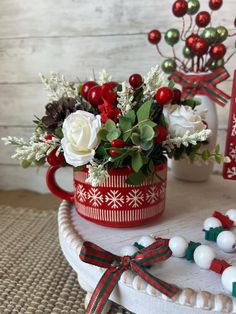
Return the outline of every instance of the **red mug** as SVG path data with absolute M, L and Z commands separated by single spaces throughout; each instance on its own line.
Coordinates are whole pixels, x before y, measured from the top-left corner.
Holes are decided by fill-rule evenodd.
M 74 202 L 77 212 L 86 219 L 98 224 L 111 227 L 132 227 L 146 224 L 160 217 L 165 208 L 165 200 L 167 173 L 167 163 L 156 166 L 156 175 L 153 179 L 148 179 L 140 185 L 136 186 L 130 185 L 126 183 L 127 175 L 132 171 L 127 168 L 114 169 L 109 172 L 109 176 L 101 186 L 93 187 L 85 181 L 88 177 L 88 172 L 86 168 L 81 171 L 74 171 L 74 192 L 68 192 L 59 187 L 55 179 L 55 173 L 60 167 L 55 165 L 48 168 L 46 179 L 47 185 L 50 191 L 55 195 L 70 202 Z

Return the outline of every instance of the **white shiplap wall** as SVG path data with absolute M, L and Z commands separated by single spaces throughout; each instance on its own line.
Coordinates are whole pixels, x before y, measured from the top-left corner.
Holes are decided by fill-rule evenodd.
M 42 72 L 46 74 L 52 71 L 57 71 L 65 74 L 69 81 L 78 77 L 83 80 L 91 76 L 93 69 L 96 73 L 103 68 L 107 69 L 116 80 L 124 80 L 133 72 L 145 73 L 152 66 L 162 61 L 155 49 L 147 41 L 146 33 L 154 27 L 164 31 L 173 25 L 177 27 L 181 25 L 181 21 L 173 17 L 170 13 L 173 0 L 161 1 L 149 0 L 145 1 L 137 0 L 92 0 L 88 1 L 76 0 L 0 0 L 0 106 L 1 110 L 0 119 L 0 137 L 8 135 L 28 136 L 32 130 L 31 123 L 33 115 L 42 115 L 47 101 L 46 94 L 38 78 L 38 73 Z M 19 188 L 28 188 L 42 191 L 46 191 L 43 179 L 45 168 L 38 175 L 34 168 L 23 170 L 18 166 L 16 161 L 10 159 L 12 147 L 5 147 L 0 142 L 0 188 L 8 189 Z M 225 0 L 222 10 L 213 14 L 214 24 L 225 25 L 232 30 L 236 9 L 236 0 Z M 219 123 L 219 140 L 224 146 L 225 134 L 227 126 L 228 108 L 222 108 L 218 105 Z M 232 78 L 221 85 L 224 91 L 231 93 Z M 228 70 L 232 74 L 235 62 L 235 57 L 228 65 Z M 228 43 L 232 52 L 235 39 L 231 38 Z M 202 8 L 206 8 L 208 1 L 201 0 Z M 168 46 L 163 47 L 163 51 L 168 55 Z

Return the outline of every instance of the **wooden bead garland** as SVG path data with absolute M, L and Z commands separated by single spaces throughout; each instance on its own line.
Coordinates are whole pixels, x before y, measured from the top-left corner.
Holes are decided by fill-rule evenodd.
M 236 237 L 235 233 L 229 230 L 230 229 L 235 226 L 236 226 L 236 209 L 231 209 L 227 211 L 225 215 L 224 215 L 219 212 L 215 211 L 213 214 L 213 216 L 206 219 L 203 224 L 203 230 L 205 233 L 205 239 L 209 241 L 214 241 L 216 242 L 218 247 L 223 251 L 227 253 L 231 253 L 235 251 L 236 249 Z
M 202 244 L 198 242 L 188 241 L 183 237 L 179 236 L 173 236 L 169 241 L 169 248 L 171 249 L 173 257 L 184 258 L 192 262 L 193 261 L 202 269 L 208 269 L 216 273 L 221 274 L 221 281 L 223 286 L 232 296 L 236 297 L 236 266 L 232 266 L 224 260 L 217 259 L 217 256 L 214 249 L 207 245 Z M 123 254 L 131 255 L 135 252 L 146 247 L 158 239 L 150 236 L 144 236 L 132 245 L 123 247 L 121 250 L 122 255 Z

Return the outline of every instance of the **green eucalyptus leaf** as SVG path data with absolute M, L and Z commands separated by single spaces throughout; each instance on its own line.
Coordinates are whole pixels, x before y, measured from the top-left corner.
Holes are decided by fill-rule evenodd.
M 157 125 L 156 123 L 150 120 L 148 121 L 144 121 L 139 123 L 139 127 L 143 125 L 147 125 L 153 128 Z
M 57 137 L 62 138 L 64 137 L 64 135 L 62 131 L 62 128 L 58 127 L 55 129 L 55 133 Z
M 38 167 L 40 167 L 44 165 L 46 161 L 45 162 L 45 158 L 41 158 L 40 160 L 34 160 L 34 164 Z
M 106 141 L 107 136 L 108 132 L 105 128 L 103 128 L 99 130 L 98 135 L 98 136 L 101 140 Z
M 147 125 L 142 125 L 140 128 L 140 138 L 143 140 L 148 141 L 152 140 L 155 135 L 155 132 L 151 126 Z
M 218 143 L 215 148 L 215 154 L 219 154 L 220 152 L 220 145 Z
M 130 137 L 132 133 L 132 130 L 129 131 L 125 133 L 124 133 L 122 137 L 125 142 L 127 142 L 127 141 Z
M 116 125 L 114 121 L 110 119 L 108 119 L 105 124 L 104 126 L 107 131 L 110 131 L 116 128 Z
M 143 143 L 142 141 L 140 145 L 143 151 L 144 149 L 145 151 L 150 150 L 153 146 L 153 144 L 154 146 L 153 141 L 144 141 Z
M 24 169 L 29 167 L 31 165 L 31 161 L 26 160 L 22 160 L 21 163 L 21 167 L 25 168 Z
M 222 156 L 220 154 L 216 154 L 215 157 L 215 159 L 216 163 L 221 164 L 222 160 Z
M 137 114 L 138 122 L 141 122 L 142 121 L 150 118 L 150 112 L 152 104 L 152 101 L 148 101 L 146 102 L 138 109 Z
M 132 157 L 132 169 L 136 172 L 138 172 L 141 168 L 143 166 L 143 162 L 142 155 L 138 152 L 136 153 L 134 153 Z
M 207 149 L 202 152 L 202 156 L 201 156 L 204 161 L 206 161 L 210 158 L 211 154 L 209 150 Z
M 170 80 L 168 84 L 168 87 L 171 89 L 173 89 L 175 85 L 175 82 L 172 80 Z
M 106 139 L 110 142 L 115 139 L 119 138 L 119 137 L 121 133 L 119 129 L 115 129 L 113 130 L 107 134 Z
M 132 128 L 132 124 L 130 120 L 127 118 L 123 116 L 120 116 L 119 119 L 119 123 L 120 129 L 124 132 Z
M 124 116 L 131 121 L 132 125 L 135 123 L 136 116 L 135 115 L 135 111 L 133 110 L 131 110 Z
M 139 185 L 143 183 L 146 178 L 146 177 L 142 171 L 141 170 L 138 172 L 133 173 L 128 176 L 126 181 L 128 184 L 135 185 Z
M 134 145 L 140 145 L 141 141 L 140 136 L 140 134 L 136 132 L 133 132 L 131 136 L 131 140 Z

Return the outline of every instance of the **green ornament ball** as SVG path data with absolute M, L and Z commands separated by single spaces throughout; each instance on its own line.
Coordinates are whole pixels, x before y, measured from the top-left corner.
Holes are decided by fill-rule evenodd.
M 228 30 L 223 26 L 218 26 L 220 27 L 216 27 L 217 36 L 217 40 L 218 42 L 222 42 L 226 40 L 228 36 Z
M 178 42 L 180 38 L 180 34 L 178 30 L 174 28 L 170 28 L 172 29 L 167 30 L 165 34 L 165 41 L 166 41 L 168 45 L 173 46 L 177 43 L 178 43 Z
M 177 66 L 175 60 L 170 58 L 165 60 L 164 60 L 162 64 L 162 69 L 164 73 L 169 74 L 173 73 L 176 69 Z
M 185 58 L 192 58 L 194 55 L 191 51 L 187 46 L 184 46 L 183 50 L 183 54 Z
M 200 8 L 200 4 L 199 0 L 188 0 L 188 9 L 187 14 L 192 15 L 196 14 L 199 10 Z
M 214 71 L 218 69 L 223 67 L 224 65 L 224 59 L 215 60 L 211 59 L 210 58 L 208 66 L 211 71 Z
M 217 41 L 217 37 L 218 37 L 216 29 L 212 27 L 207 27 L 203 32 L 201 35 L 201 37 L 207 40 L 207 41 L 210 45 L 216 42 Z

